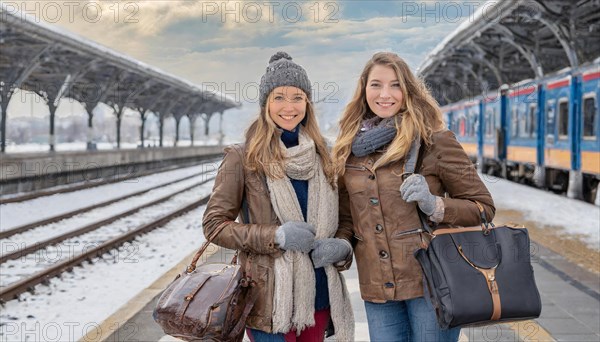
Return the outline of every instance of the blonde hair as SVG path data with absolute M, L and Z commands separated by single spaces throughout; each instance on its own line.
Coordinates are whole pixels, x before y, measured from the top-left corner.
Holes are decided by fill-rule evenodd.
M 246 132 L 246 151 L 245 160 L 248 169 L 275 179 L 282 179 L 285 175 L 285 160 L 283 150 L 280 143 L 280 134 L 275 123 L 270 116 L 268 105 L 273 99 L 273 92 L 270 92 L 266 105 L 262 107 L 257 118 L 249 127 Z M 311 100 L 307 100 L 306 115 L 302 131 L 308 135 L 315 143 L 316 151 L 320 158 L 324 173 L 328 181 L 332 187 L 336 187 L 335 174 L 335 170 L 324 138 L 320 132 Z
M 353 97 L 344 110 L 340 123 L 340 131 L 332 152 L 332 157 L 337 175 L 343 175 L 345 171 L 345 163 L 351 152 L 352 142 L 359 130 L 361 123 L 370 112 L 366 97 L 366 87 L 369 75 L 374 66 L 379 65 L 393 68 L 399 82 L 403 97 L 400 114 L 402 117 L 401 124 L 396 120 L 397 133 L 384 154 L 375 163 L 373 167 L 374 170 L 382 166 L 401 159 L 407 154 L 411 144 L 417 133 L 426 144 L 430 145 L 433 132 L 444 130 L 445 126 L 440 108 L 422 80 L 414 75 L 404 60 L 394 53 L 380 52 L 373 55 L 364 68 L 360 77 Z

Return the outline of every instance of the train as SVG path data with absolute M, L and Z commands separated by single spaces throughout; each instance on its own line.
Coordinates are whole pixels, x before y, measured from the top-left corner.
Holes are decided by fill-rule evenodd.
M 600 205 L 600 110 L 598 104 L 600 97 L 600 57 L 592 63 L 575 68 L 565 69 L 535 80 L 526 80 L 510 85 L 503 85 L 498 89 L 442 106 L 442 111 L 446 122 L 471 159 L 476 163 L 480 172 L 535 186 Z

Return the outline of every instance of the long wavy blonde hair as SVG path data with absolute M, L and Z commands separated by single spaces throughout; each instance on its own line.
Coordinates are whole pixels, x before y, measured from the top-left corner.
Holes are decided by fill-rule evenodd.
M 340 123 L 340 131 L 332 152 L 332 157 L 337 175 L 343 175 L 345 171 L 345 163 L 351 152 L 352 142 L 359 130 L 362 120 L 366 118 L 370 111 L 366 98 L 366 88 L 369 75 L 374 66 L 380 65 L 392 68 L 396 74 L 403 96 L 401 111 L 396 116 L 401 115 L 402 119 L 400 125 L 396 119 L 397 133 L 384 154 L 374 164 L 373 169 L 404 158 L 410 148 L 411 144 L 417 133 L 426 144 L 431 144 L 433 132 L 444 130 L 445 126 L 439 106 L 428 90 L 424 82 L 413 74 L 404 60 L 394 53 L 380 52 L 373 55 L 364 67 L 352 99 L 345 108 Z
M 246 132 L 246 154 L 245 159 L 248 169 L 275 179 L 282 179 L 285 175 L 285 160 L 280 141 L 281 134 L 276 125 L 270 116 L 268 105 L 273 99 L 273 93 L 272 91 L 267 100 L 267 104 L 261 108 L 260 112 L 257 118 L 249 127 Z M 316 151 L 320 158 L 324 173 L 328 181 L 332 187 L 336 186 L 336 177 L 335 171 L 325 139 L 320 132 L 313 105 L 311 101 L 307 100 L 306 112 L 306 116 L 303 123 L 302 131 L 308 135 L 315 143 Z

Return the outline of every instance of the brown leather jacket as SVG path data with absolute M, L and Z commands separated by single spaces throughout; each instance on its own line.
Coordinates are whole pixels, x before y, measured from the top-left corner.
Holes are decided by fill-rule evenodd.
M 249 327 L 267 332 L 272 332 L 272 322 L 274 283 L 274 258 L 280 256 L 282 252 L 275 242 L 275 232 L 280 223 L 272 207 L 267 186 L 264 177 L 243 167 L 244 157 L 244 151 L 242 145 L 233 145 L 225 149 L 225 157 L 219 168 L 212 194 L 205 211 L 203 219 L 203 229 L 206 237 L 220 225 L 225 224 L 223 231 L 215 238 L 214 243 L 223 247 L 234 250 L 239 250 L 239 263 L 257 283 L 253 290 L 259 291 L 258 298 L 245 325 Z M 245 195 L 249 216 L 247 220 L 250 224 L 234 222 L 239 215 L 243 215 L 242 202 Z M 339 269 L 349 268 L 350 262 L 348 262 Z
M 403 160 L 380 167 L 373 173 L 371 167 L 384 151 L 378 151 L 365 157 L 359 158 L 351 154 L 346 163 L 346 172 L 339 180 L 340 208 L 340 228 L 335 236 L 347 239 L 355 244 L 354 251 L 358 269 L 361 294 L 363 300 L 381 303 L 390 300 L 404 300 L 423 296 L 422 273 L 413 253 L 420 245 L 421 239 L 419 234 L 402 234 L 421 227 L 415 203 L 407 203 L 401 197 L 399 190 L 402 183 Z M 494 203 L 489 192 L 477 174 L 473 165 L 451 131 L 433 133 L 433 144 L 424 148 L 421 167 L 416 171 L 425 177 L 432 194 L 443 197 L 446 192 L 448 196 L 443 199 L 445 207 L 444 218 L 440 225 L 472 226 L 479 225 L 481 221 L 478 206 L 472 201 L 477 201 L 482 205 L 489 220 L 493 218 L 495 211 Z

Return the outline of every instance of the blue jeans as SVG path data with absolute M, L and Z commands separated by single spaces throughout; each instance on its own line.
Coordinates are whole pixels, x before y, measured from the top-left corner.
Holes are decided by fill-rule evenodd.
M 374 303 L 365 301 L 365 307 L 367 316 L 370 338 L 372 342 L 408 341 L 423 342 L 457 342 L 460 332 L 460 328 L 454 328 L 446 330 L 442 330 L 438 325 L 434 310 L 430 303 L 422 297 L 401 301 L 389 301 L 385 303 Z

